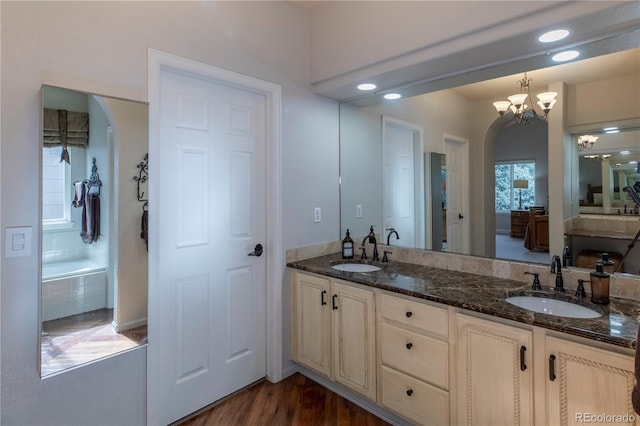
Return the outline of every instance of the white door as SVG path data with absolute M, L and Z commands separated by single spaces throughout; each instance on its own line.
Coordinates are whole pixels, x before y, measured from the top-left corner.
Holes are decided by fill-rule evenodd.
M 446 174 L 447 202 L 446 227 L 447 243 L 447 251 L 458 253 L 469 253 L 468 222 L 469 221 L 467 209 L 468 203 L 468 175 L 467 146 L 465 142 L 452 139 L 445 136 Z
M 152 381 L 157 388 L 150 390 L 154 412 L 148 421 L 169 424 L 265 376 L 265 256 L 249 256 L 257 243 L 265 244 L 265 148 L 266 100 L 263 95 L 225 86 L 196 75 L 161 69 L 159 76 L 159 117 L 160 125 L 158 158 L 150 159 L 158 173 L 160 196 L 150 206 L 150 215 L 157 215 L 159 233 L 157 237 L 158 260 L 156 312 L 161 313 L 153 325 L 149 351 L 150 374 L 156 374 Z
M 423 179 L 416 179 L 416 161 L 423 155 L 415 149 L 421 147 L 421 129 L 417 126 L 384 116 L 383 125 L 383 229 L 379 230 L 381 238 L 387 234 L 385 230 L 393 227 L 398 233 L 400 240 L 396 241 L 393 236 L 392 245 L 415 247 L 424 247 L 420 226 L 417 222 L 416 209 L 420 210 L 421 200 L 416 200 L 416 194 L 421 194 L 423 189 L 417 187 Z

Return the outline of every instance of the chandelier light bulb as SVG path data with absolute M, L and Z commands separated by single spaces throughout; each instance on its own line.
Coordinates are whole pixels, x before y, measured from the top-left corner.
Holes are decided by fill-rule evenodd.
M 497 101 L 493 103 L 493 104 L 499 114 L 502 115 L 508 110 L 511 105 L 511 102 L 507 101 Z

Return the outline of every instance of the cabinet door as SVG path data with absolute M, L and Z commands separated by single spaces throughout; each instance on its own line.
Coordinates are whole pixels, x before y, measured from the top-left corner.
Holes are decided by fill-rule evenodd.
M 373 400 L 376 400 L 375 366 L 375 322 L 374 297 L 373 292 L 334 282 L 332 299 L 333 319 L 333 338 L 334 356 L 333 361 L 334 380 L 352 389 Z
M 546 337 L 546 357 L 548 358 L 547 387 L 548 424 L 561 425 L 569 425 L 591 423 L 636 424 L 634 412 L 631 401 L 631 392 L 635 382 L 634 373 L 634 360 L 632 356 L 623 355 L 551 337 Z M 600 421 L 598 416 L 602 416 Z
M 294 272 L 292 280 L 292 301 L 293 305 L 291 323 L 292 321 L 292 340 L 294 344 L 292 348 L 293 357 L 296 361 L 317 371 L 327 376 L 331 375 L 330 324 L 330 298 L 330 280 L 318 277 Z
M 458 344 L 457 417 L 459 424 L 496 426 L 501 425 L 532 425 L 533 387 L 531 371 L 531 359 L 532 335 L 530 331 L 482 320 L 474 317 L 458 314 L 457 319 Z

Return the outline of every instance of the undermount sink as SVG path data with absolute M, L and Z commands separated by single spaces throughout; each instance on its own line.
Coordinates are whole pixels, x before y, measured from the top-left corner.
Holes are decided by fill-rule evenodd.
M 571 318 L 597 318 L 603 314 L 587 307 L 573 303 L 545 297 L 523 296 L 513 296 L 504 299 L 509 303 L 518 307 L 536 312 L 545 314 Z
M 371 264 L 363 263 L 340 263 L 332 265 L 332 268 L 338 270 L 348 272 L 374 272 L 380 270 L 381 268 L 377 266 Z

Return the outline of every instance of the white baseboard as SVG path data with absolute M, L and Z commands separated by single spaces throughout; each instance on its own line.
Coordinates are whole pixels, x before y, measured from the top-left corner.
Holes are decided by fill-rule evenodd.
M 119 324 L 116 320 L 112 321 L 112 326 L 116 332 L 120 333 L 121 332 L 129 330 L 137 327 L 142 326 L 147 324 L 147 317 L 140 319 L 121 324 Z

